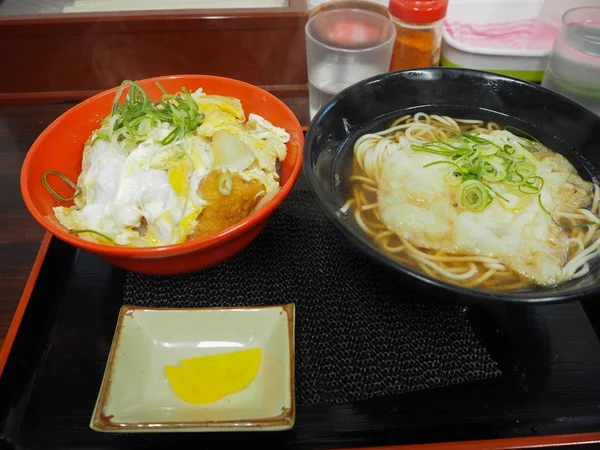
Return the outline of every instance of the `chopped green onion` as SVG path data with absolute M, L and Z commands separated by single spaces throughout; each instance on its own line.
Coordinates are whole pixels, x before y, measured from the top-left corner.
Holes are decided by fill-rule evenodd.
M 160 141 L 161 145 L 167 145 L 173 142 L 177 136 L 179 131 L 177 128 L 174 128 L 164 139 Z
M 540 192 L 544 184 L 544 180 L 538 176 L 533 176 L 528 179 L 525 183 L 521 184 L 518 188 L 520 192 L 527 194 L 535 194 Z
M 563 229 L 571 229 L 588 227 L 594 225 L 600 225 L 600 222 L 594 221 L 587 221 L 589 222 L 584 222 L 574 225 L 561 225 Z
M 110 136 L 107 131 L 103 129 L 100 129 L 95 132 L 96 137 L 102 139 L 106 140 L 110 140 Z
M 516 134 L 509 130 L 514 130 L 521 134 L 526 136 L 526 138 L 517 135 L 519 138 L 533 143 L 536 144 L 541 145 L 541 142 L 536 138 L 532 135 L 525 131 L 519 128 L 511 126 L 506 126 L 504 129 L 514 134 Z
M 104 120 L 102 128 L 95 133 L 100 137 L 117 140 L 128 140 L 135 144 L 142 142 L 147 138 L 152 129 L 163 123 L 171 125 L 174 129 L 160 142 L 163 146 L 183 138 L 190 132 L 194 131 L 202 123 L 204 116 L 200 111 L 196 102 L 184 86 L 181 92 L 174 94 L 168 94 L 162 85 L 156 84 L 163 92 L 160 102 L 152 102 L 145 91 L 135 82 L 126 80 L 121 84 L 114 98 L 111 115 Z M 123 103 L 118 103 L 126 86 L 130 89 Z
M 502 148 L 503 152 L 504 152 L 510 155 L 513 155 L 516 151 L 514 148 L 507 144 Z M 511 150 L 513 151 L 510 151 Z
M 584 222 L 574 225 L 564 225 L 558 222 L 545 207 L 542 202 L 541 197 L 541 193 L 538 196 L 538 203 L 540 207 L 552 220 L 555 224 L 564 229 L 571 229 L 587 227 L 594 225 L 600 225 L 600 222 L 590 221 Z
M 426 144 L 422 145 L 412 145 L 411 147 L 413 151 L 419 151 L 436 154 L 444 156 L 449 156 L 454 154 L 456 152 L 452 151 L 446 150 L 442 147 L 441 146 L 437 148 L 435 147 L 429 146 Z
M 490 144 L 492 143 L 488 140 L 480 137 L 478 135 L 466 132 L 463 132 L 462 135 L 465 138 L 476 143 L 481 144 Z
M 530 178 L 534 176 L 536 168 L 533 164 L 522 161 L 517 161 L 510 164 L 507 171 L 507 177 L 505 178 L 505 182 L 510 185 L 515 186 L 520 186 L 526 183 Z
M 488 180 L 486 181 L 494 182 L 502 180 L 505 178 L 507 173 L 505 168 L 502 164 L 490 159 L 483 160 L 482 167 L 482 171 L 483 173 L 482 178 Z
M 82 229 L 80 230 L 71 230 L 70 229 L 69 234 L 78 235 L 83 233 L 87 233 L 94 234 L 103 238 L 111 242 L 114 242 L 114 240 L 107 236 L 97 231 L 89 229 Z
M 544 206 L 541 199 L 541 194 L 538 194 L 538 203 L 540 207 L 552 220 L 552 221 L 560 227 L 562 228 L 563 226 L 557 221 L 556 221 L 552 215 Z
M 231 194 L 232 188 L 232 177 L 230 173 L 226 172 L 219 176 L 217 183 L 217 187 L 220 193 L 223 195 L 227 196 Z
M 493 189 L 492 187 L 485 183 L 481 183 L 488 189 L 488 191 L 493 193 L 493 194 L 507 203 L 509 203 L 509 200 Z
M 487 207 L 492 200 L 487 189 L 484 184 L 477 180 L 467 180 L 459 186 L 458 198 L 461 205 L 462 206 L 476 212 L 481 212 Z
M 462 182 L 459 186 L 459 197 L 461 205 L 474 211 L 482 211 L 496 197 L 508 203 L 510 202 L 487 183 L 501 183 L 517 190 L 523 194 L 530 195 L 539 194 L 544 186 L 544 179 L 536 174 L 537 166 L 530 161 L 530 152 L 539 150 L 540 142 L 531 136 L 532 140 L 516 136 L 512 143 L 500 145 L 494 142 L 484 134 L 476 132 L 461 132 L 460 136 L 441 139 L 442 134 L 436 134 L 438 141 L 411 145 L 413 151 L 439 155 L 445 159 L 423 165 L 424 168 L 440 164 L 447 164 L 455 167 L 454 176 L 460 177 Z M 521 130 L 517 130 L 523 134 L 528 134 Z
M 137 127 L 137 133 L 140 135 L 144 136 L 148 135 L 152 128 L 152 121 L 149 117 L 145 117 L 140 120 L 139 119 L 139 124 Z
M 454 162 L 450 161 L 443 160 L 439 160 L 434 162 L 423 165 L 423 168 L 425 168 L 440 164 L 449 164 L 454 166 L 458 168 L 460 170 L 458 171 L 464 172 L 464 169 L 459 165 Z
M 65 202 L 73 200 L 81 194 L 81 188 L 76 185 L 63 174 L 57 171 L 53 170 L 47 170 L 42 176 L 42 182 L 45 188 L 58 200 L 62 202 Z M 47 176 L 50 174 L 55 175 L 62 179 L 66 183 L 75 190 L 75 194 L 71 197 L 67 198 L 62 197 L 49 185 L 47 181 Z
M 157 81 L 156 84 L 163 93 L 164 95 L 168 95 L 168 92 L 167 91 L 160 82 Z
M 535 173 L 536 169 L 535 165 L 532 164 L 524 161 L 519 161 L 514 164 L 513 169 L 513 170 L 518 171 L 520 175 L 524 178 L 527 178 L 531 176 Z

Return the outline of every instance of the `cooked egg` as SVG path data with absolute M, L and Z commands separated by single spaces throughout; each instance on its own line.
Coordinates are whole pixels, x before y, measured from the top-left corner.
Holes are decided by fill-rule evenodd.
M 164 143 L 175 127 L 167 123 L 156 124 L 146 133 L 144 141 L 133 144 L 130 140 L 105 139 L 96 131 L 84 149 L 81 173 L 77 184 L 82 190 L 73 207 L 56 207 L 53 212 L 61 224 L 70 230 L 93 230 L 95 233 L 82 233 L 79 237 L 99 242 L 112 241 L 119 245 L 142 246 L 168 245 L 182 242 L 196 234 L 199 216 L 209 204 L 200 187 L 207 176 L 216 171 L 222 173 L 229 172 L 248 182 L 258 182 L 262 187 L 255 196 L 253 207 L 259 204 L 261 198 L 271 196 L 280 188 L 276 162 L 285 160 L 287 143 L 290 137 L 286 131 L 276 127 L 260 116 L 251 113 L 247 121 L 240 100 L 216 95 L 207 95 L 198 90 L 192 96 L 198 107 L 199 113 L 204 115 L 201 124 L 183 138 Z M 246 208 L 247 214 L 253 210 Z
M 245 350 L 181 360 L 181 366 L 166 366 L 165 371 L 167 379 L 174 393 L 185 402 L 196 404 L 210 404 L 226 396 L 240 391 L 249 386 L 258 374 L 262 353 L 260 348 L 254 348 Z

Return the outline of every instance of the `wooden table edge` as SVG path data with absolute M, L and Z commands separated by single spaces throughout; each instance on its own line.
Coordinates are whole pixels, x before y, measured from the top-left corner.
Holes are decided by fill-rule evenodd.
M 36 282 L 51 241 L 52 235 L 48 232 L 46 232 L 43 239 L 35 259 L 21 296 L 16 308 L 3 344 L 0 350 L 0 377 L 1 377 L 23 317 Z

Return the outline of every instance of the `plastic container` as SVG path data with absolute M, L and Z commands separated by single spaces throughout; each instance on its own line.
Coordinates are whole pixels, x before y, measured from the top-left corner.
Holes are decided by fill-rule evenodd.
M 471 24 L 479 28 L 488 29 L 491 24 L 499 24 L 512 22 L 530 23 L 532 33 L 543 4 L 543 0 L 452 0 L 447 11 L 446 22 L 443 31 L 443 38 L 440 61 L 442 66 L 477 69 L 498 73 L 533 82 L 541 82 L 552 45 L 536 48 L 529 47 L 529 39 L 524 39 L 522 48 L 500 47 L 491 47 L 482 42 L 477 45 L 463 42 L 455 38 L 449 31 L 449 22 L 454 21 Z
M 396 37 L 393 50 L 390 71 L 435 66 L 439 64 L 443 22 L 448 6 L 448 0 L 390 0 L 389 9 L 389 14 L 396 27 Z

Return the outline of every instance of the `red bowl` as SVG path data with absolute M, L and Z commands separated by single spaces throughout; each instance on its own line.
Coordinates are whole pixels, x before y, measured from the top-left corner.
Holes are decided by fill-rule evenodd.
M 27 207 L 36 220 L 54 236 L 76 247 L 96 254 L 114 265 L 133 271 L 154 274 L 174 274 L 195 271 L 221 262 L 239 252 L 255 239 L 267 223 L 270 216 L 290 192 L 301 170 L 303 138 L 301 126 L 294 114 L 284 103 L 269 93 L 255 86 L 236 80 L 214 76 L 194 75 L 179 75 L 147 79 L 139 82 L 153 100 L 158 100 L 162 93 L 156 85 L 157 80 L 170 92 L 178 92 L 184 86 L 192 92 L 200 87 L 207 93 L 234 97 L 240 99 L 246 115 L 252 112 L 262 116 L 276 126 L 284 128 L 291 136 L 287 149 L 287 156 L 280 169 L 281 189 L 267 204 L 237 224 L 215 234 L 173 245 L 139 248 L 100 244 L 87 241 L 69 233 L 54 216 L 52 208 L 61 204 L 42 185 L 42 175 L 49 170 L 57 170 L 72 180 L 76 180 L 81 172 L 82 154 L 86 140 L 110 112 L 117 87 L 98 94 L 70 109 L 48 126 L 32 145 L 25 159 L 21 174 L 21 191 Z M 57 182 L 56 191 L 65 197 L 72 195 L 67 185 L 61 186 Z

